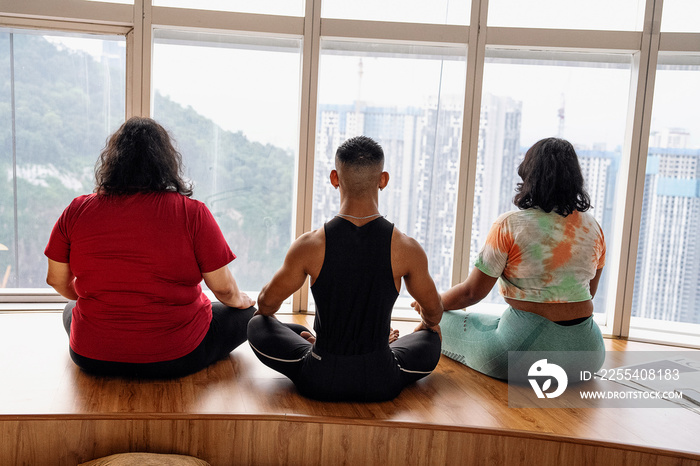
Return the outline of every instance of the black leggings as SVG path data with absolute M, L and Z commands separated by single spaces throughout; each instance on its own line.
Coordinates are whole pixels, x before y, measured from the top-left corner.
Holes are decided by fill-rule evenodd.
M 215 301 L 212 305 L 212 318 L 209 329 L 201 343 L 191 352 L 184 356 L 173 360 L 149 363 L 130 363 L 96 360 L 79 355 L 70 348 L 70 355 L 75 364 L 85 371 L 95 375 L 104 375 L 151 379 L 175 378 L 185 376 L 199 371 L 223 358 L 227 357 L 230 352 L 246 340 L 246 330 L 247 324 L 256 310 L 253 306 L 247 309 L 238 309 L 232 308 Z M 63 313 L 63 321 L 66 331 L 70 336 L 70 327 L 72 316 L 72 310 L 75 305 L 75 301 L 70 301 L 66 306 Z
M 291 379 L 301 394 L 310 398 L 328 401 L 383 401 L 395 398 L 405 386 L 429 375 L 439 362 L 441 345 L 439 334 L 426 330 L 412 333 L 399 339 L 381 350 L 361 355 L 337 355 L 321 352 L 299 334 L 309 329 L 301 325 L 280 323 L 276 318 L 259 315 L 252 318 L 248 325 L 248 341 L 261 362 Z

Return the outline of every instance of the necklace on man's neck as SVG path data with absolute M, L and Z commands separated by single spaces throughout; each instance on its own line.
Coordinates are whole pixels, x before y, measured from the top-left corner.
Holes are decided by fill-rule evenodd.
M 376 217 L 378 217 L 383 216 L 379 213 L 361 217 L 354 216 L 347 214 L 338 213 L 336 216 L 346 218 L 351 218 L 357 220 L 362 220 L 371 218 Z

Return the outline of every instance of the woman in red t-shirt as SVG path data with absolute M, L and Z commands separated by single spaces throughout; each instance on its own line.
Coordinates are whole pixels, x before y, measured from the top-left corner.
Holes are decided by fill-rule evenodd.
M 74 362 L 85 371 L 96 374 L 151 378 L 178 377 L 193 373 L 225 357 L 246 339 L 247 324 L 255 311 L 254 302 L 240 291 L 227 265 L 235 258 L 212 215 L 204 204 L 190 198 L 193 189 L 181 177 L 181 156 L 173 146 L 166 130 L 150 118 L 133 117 L 110 137 L 98 161 L 95 193 L 74 199 L 55 224 L 45 251 L 48 261 L 47 283 L 70 301 L 64 311 L 64 324 L 70 338 L 70 353 Z M 219 301 L 212 304 L 200 289 L 202 278 Z

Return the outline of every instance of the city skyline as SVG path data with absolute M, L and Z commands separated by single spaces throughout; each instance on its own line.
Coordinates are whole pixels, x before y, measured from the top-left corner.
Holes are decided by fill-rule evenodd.
M 381 107 L 362 104 L 350 105 L 326 105 L 319 106 L 314 191 L 313 229 L 337 213 L 338 196 L 325 181 L 333 165 L 333 154 L 338 144 L 356 134 L 370 135 L 385 147 L 386 161 L 385 168 L 392 176 L 392 185 L 380 196 L 380 211 L 400 229 L 420 242 L 428 254 L 431 274 L 440 290 L 449 288 L 451 281 L 459 144 L 459 117 L 454 131 L 443 130 L 441 139 L 424 138 L 438 114 L 447 120 L 458 115 L 432 107 Z M 700 300 L 700 256 L 690 244 L 690 232 L 700 226 L 700 150 L 678 148 L 688 145 L 689 133 L 686 129 L 665 129 L 652 134 L 651 143 L 663 145 L 674 144 L 676 148 L 650 147 L 645 188 L 645 205 L 671 203 L 676 208 L 662 215 L 658 208 L 649 213 L 645 207 L 640 233 L 633 314 L 638 317 L 700 323 L 700 312 L 694 310 L 695 303 Z M 519 145 L 521 106 L 513 98 L 485 95 L 482 107 L 469 266 L 471 268 L 491 224 L 500 213 L 517 208 L 512 203 L 517 181 L 517 167 L 528 147 Z M 594 143 L 588 146 L 577 144 L 576 148 L 592 207 L 590 211 L 602 227 L 608 243 L 608 262 L 613 248 L 617 204 L 614 198 L 622 149 L 608 150 Z M 666 243 L 674 243 L 669 257 L 686 257 L 675 269 L 669 262 L 649 260 L 655 251 L 671 248 Z M 602 280 L 595 300 L 597 312 L 604 312 L 608 287 L 607 280 Z M 503 302 L 495 291 L 484 301 Z M 674 240 L 678 228 L 686 229 L 682 241 Z M 651 286 L 649 277 L 657 277 L 652 282 L 668 283 L 665 287 Z M 427 148 L 414 141 L 432 141 L 433 145 Z M 675 172 L 668 168 L 659 178 L 659 167 L 674 167 Z M 679 299 L 667 299 L 674 294 L 680 294 Z M 442 188 L 436 191 L 430 189 L 436 185 Z M 450 148 L 441 152 L 435 148 Z M 662 280 L 671 275 L 673 280 Z
M 463 120 L 461 96 L 452 92 L 460 79 L 446 80 L 440 60 L 433 57 L 426 62 L 416 61 L 398 74 L 405 75 L 409 67 L 431 62 L 434 66 L 431 79 L 426 78 L 426 95 L 413 95 L 408 105 L 396 105 L 392 96 L 384 106 L 370 103 L 363 97 L 377 96 L 384 87 L 374 87 L 376 80 L 387 85 L 377 61 L 334 56 L 331 65 L 342 64 L 358 87 L 344 101 L 356 91 L 358 99 L 332 103 L 337 91 L 320 90 L 321 102 L 318 106 L 314 175 L 313 228 L 337 212 L 337 193 L 330 192 L 327 181 L 336 147 L 352 135 L 366 134 L 380 140 L 387 155 L 387 169 L 392 175 L 390 186 L 380 197 L 384 212 L 401 230 L 414 237 L 423 245 L 430 260 L 431 271 L 439 288 L 446 289 L 451 284 L 457 195 Z M 634 315 L 671 320 L 697 320 L 696 306 L 700 267 L 692 232 L 698 225 L 698 165 L 697 134 L 678 125 L 659 126 L 660 117 L 654 113 L 649 146 L 635 280 Z M 523 137 L 524 122 L 534 120 L 532 115 L 524 116 L 531 107 L 512 94 L 484 92 L 481 99 L 475 185 L 469 268 L 491 223 L 500 213 L 514 208 L 511 201 L 517 181 L 516 168 L 532 136 Z M 548 101 L 546 127 L 575 143 L 593 204 L 592 213 L 602 226 L 608 240 L 614 242 L 616 211 L 615 187 L 622 156 L 620 143 L 611 147 L 603 140 L 570 138 L 572 116 L 582 112 L 577 102 L 558 94 Z M 13 177 L 34 184 L 45 184 L 48 178 L 59 179 L 65 189 L 75 189 L 66 174 L 54 167 L 17 163 Z M 112 60 L 122 60 L 123 45 L 117 41 L 102 46 L 101 70 L 109 70 Z M 681 76 L 680 84 L 688 80 L 687 68 L 664 65 L 659 72 L 658 89 L 683 87 L 669 85 L 668 71 Z M 545 62 L 521 61 L 507 64 L 502 61 L 495 64 L 528 68 L 529 73 L 556 68 Z M 205 115 L 212 126 L 211 141 L 211 163 L 218 164 L 218 123 Z M 622 77 L 627 73 L 622 67 L 601 67 L 603 75 Z M 288 225 L 280 230 L 265 221 L 266 234 L 293 230 Z M 236 216 L 235 208 L 219 203 L 222 215 Z M 290 170 L 294 169 L 295 149 L 286 149 Z M 511 81 L 503 80 L 497 85 L 490 85 L 489 89 L 507 89 Z M 461 74 L 461 62 L 452 60 L 453 76 Z M 663 109 L 667 99 L 657 99 L 654 107 Z M 192 161 L 196 166 L 199 155 L 190 147 Z M 435 86 L 441 92 L 432 97 L 426 97 Z M 184 110 L 200 111 L 179 101 Z M 679 299 L 664 299 L 670 293 L 678 293 Z M 218 189 L 216 176 L 208 191 Z M 287 209 L 294 211 L 293 200 L 289 197 Z M 605 280 L 598 296 L 607 293 Z M 394 57 L 392 64 L 408 60 Z M 581 71 L 570 67 L 564 74 Z M 195 181 L 206 184 L 207 179 Z

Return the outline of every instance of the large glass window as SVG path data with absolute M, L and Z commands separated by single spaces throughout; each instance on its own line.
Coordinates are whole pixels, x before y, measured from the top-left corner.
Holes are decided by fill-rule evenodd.
M 92 192 L 94 185 L 94 165 L 108 135 L 121 125 L 125 116 L 125 41 L 123 37 L 61 35 L 0 30 L 0 200 L 0 283 L 3 287 L 46 288 L 46 259 L 43 252 L 52 228 L 62 211 L 75 196 Z
M 395 45 L 373 45 L 323 40 L 319 76 L 319 90 L 314 177 L 313 228 L 318 228 L 338 212 L 339 202 L 338 192 L 331 188 L 328 176 L 334 165 L 335 150 L 344 140 L 359 135 L 371 136 L 382 145 L 385 153 L 385 169 L 391 176 L 388 187 L 380 193 L 380 212 L 400 230 L 419 241 L 427 253 L 430 271 L 439 289 L 449 289 L 452 270 L 458 166 L 462 131 L 466 48 L 418 47 Z M 401 296 L 408 297 L 404 288 Z
M 227 11 L 234 12 L 281 15 L 294 16 L 304 16 L 304 0 L 153 0 L 153 5 L 157 6 L 187 8 L 207 10 Z
M 700 335 L 700 245 L 697 238 L 700 227 L 700 126 L 700 59 L 696 57 L 680 57 L 670 54 L 661 54 L 657 69 L 651 130 L 644 183 L 644 193 L 636 267 L 630 336 L 646 336 L 649 330 L 664 330 L 674 332 L 673 339 L 681 339 L 683 333 L 695 334 L 696 344 Z
M 132 5 L 134 4 L 134 0 L 85 0 L 88 1 L 98 2 L 107 3 L 130 4 Z
M 322 7 L 322 16 L 329 18 L 399 22 L 469 25 L 471 0 L 435 0 L 428 2 L 421 0 L 356 0 L 352 1 L 340 0 L 323 0 Z
M 585 1 L 575 0 L 488 0 L 488 26 L 535 28 L 575 29 L 598 30 L 616 30 L 637 31 L 642 30 L 645 6 L 645 0 L 589 0 Z
M 518 52 L 489 49 L 484 69 L 476 179 L 470 255 L 470 265 L 474 264 L 477 255 L 493 222 L 501 213 L 516 209 L 512 201 L 519 178 L 517 169 L 527 149 L 539 140 L 548 137 L 560 137 L 568 140 L 575 146 L 593 207 L 590 211 L 604 230 L 608 250 L 607 263 L 614 261 L 610 254 L 619 238 L 613 235 L 616 209 L 615 186 L 625 132 L 631 64 L 631 55 L 595 55 L 546 52 Z M 613 295 L 608 296 L 609 282 L 618 278 L 604 272 L 594 303 L 596 312 L 603 315 L 612 309 L 609 304 Z M 502 304 L 503 300 L 494 290 L 484 302 Z
M 155 32 L 153 60 L 154 117 L 171 132 L 183 157 L 188 176 L 194 181 L 194 197 L 204 202 L 214 215 L 237 258 L 231 265 L 241 289 L 257 293 L 281 265 L 292 238 L 295 161 L 298 155 L 300 67 L 301 40 L 257 37 L 183 33 L 163 30 Z
M 700 3 L 696 0 L 664 0 L 663 5 L 661 28 L 661 32 L 700 32 Z
M 195 182 L 195 196 L 210 207 L 238 258 L 231 266 L 244 289 L 255 294 L 280 266 L 294 234 L 320 226 L 337 212 L 338 197 L 327 180 L 336 147 L 349 137 L 364 133 L 377 139 L 386 150 L 390 184 L 380 195 L 380 210 L 401 230 L 418 239 L 426 251 L 439 290 L 448 289 L 453 275 L 454 244 L 469 254 L 471 266 L 495 217 L 512 208 L 517 166 L 529 145 L 546 136 L 562 136 L 575 145 L 592 199 L 594 215 L 604 229 L 608 248 L 607 263 L 595 302 L 596 321 L 610 324 L 613 309 L 622 335 L 700 344 L 697 244 L 697 179 L 700 63 L 695 46 L 700 27 L 700 2 L 693 0 L 448 0 L 426 1 L 260 0 L 84 0 L 86 11 L 49 9 L 37 15 L 38 2 L 14 2 L 0 29 L 0 285 L 16 289 L 0 293 L 5 302 L 46 288 L 43 250 L 53 223 L 74 196 L 93 191 L 94 163 L 107 138 L 125 119 L 125 109 L 141 114 L 143 92 L 150 92 L 152 115 L 169 129 L 184 157 L 188 177 Z M 217 10 L 225 16 L 252 18 L 251 32 L 224 31 L 208 23 Z M 623 141 L 624 134 L 645 138 L 648 123 L 651 128 L 647 154 L 623 153 L 622 147 L 637 147 L 636 141 Z M 640 179 L 619 179 L 618 167 L 637 167 L 638 157 L 646 157 L 646 175 Z M 320 47 L 313 45 L 316 28 L 300 29 L 299 19 L 313 16 L 307 6 L 321 15 Z M 144 9 L 143 25 L 129 24 L 134 15 L 113 16 L 130 4 Z M 378 43 L 374 22 L 396 23 L 386 35 L 402 39 Z M 476 68 L 467 74 L 467 40 L 487 48 L 470 62 Z M 630 39 L 657 32 L 659 18 L 661 35 L 658 49 Z M 465 215 L 473 219 L 469 244 L 455 234 Z M 495 292 L 478 306 L 498 312 L 506 305 Z M 469 160 L 468 185 L 456 186 L 460 159 Z M 465 29 L 476 11 L 486 22 L 468 38 Z M 658 69 L 633 71 L 632 56 L 658 64 Z M 302 178 L 313 184 L 313 199 L 296 200 L 296 191 L 307 193 L 309 187 L 295 185 Z M 313 148 L 298 136 L 309 122 L 316 133 Z M 571 48 L 554 50 L 553 42 L 539 43 L 543 30 Z M 464 107 L 473 87 L 481 91 L 480 108 Z M 462 143 L 464 117 L 479 131 Z M 620 238 L 639 239 L 636 257 L 628 257 L 629 247 Z M 295 166 L 306 167 L 313 149 L 313 177 L 306 178 Z M 472 203 L 473 212 L 456 212 L 457 200 Z M 461 145 L 474 142 L 475 153 L 458 155 Z M 316 112 L 299 101 L 305 88 Z M 404 289 L 395 316 L 409 302 Z M 631 85 L 639 89 L 635 102 L 628 102 Z M 594 36 L 604 30 L 605 51 Z M 644 194 L 623 200 L 616 195 L 634 192 Z M 618 269 L 624 263 L 636 263 L 636 270 Z M 302 58 L 302 40 L 311 56 Z M 301 206 L 304 220 L 293 218 Z M 352 37 L 341 36 L 348 26 Z

